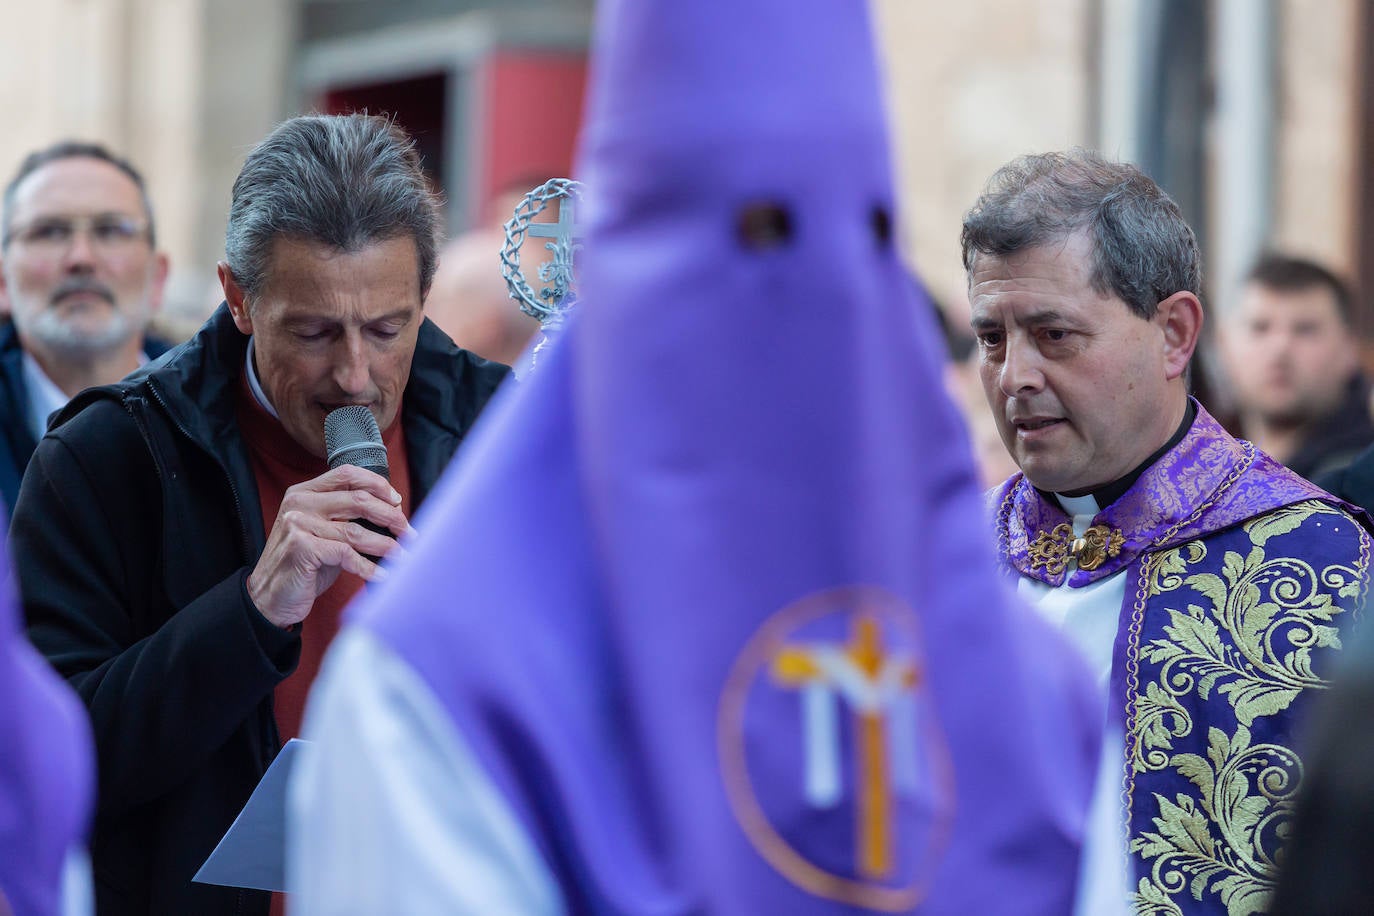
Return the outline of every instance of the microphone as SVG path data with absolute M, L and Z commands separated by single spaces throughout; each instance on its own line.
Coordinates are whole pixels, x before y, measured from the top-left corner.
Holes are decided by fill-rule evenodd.
M 377 422 L 368 408 L 361 405 L 349 405 L 332 410 L 325 418 L 325 443 L 327 462 L 331 470 L 346 464 L 364 468 L 389 479 L 389 468 L 387 454 Z
M 325 443 L 327 463 L 331 470 L 343 465 L 354 465 L 376 473 L 389 480 L 389 465 L 386 451 L 378 425 L 370 410 L 363 405 L 349 405 L 332 410 L 325 418 Z M 352 520 L 368 530 L 394 538 L 392 532 L 366 519 L 359 518 Z M 379 557 L 364 555 L 374 563 L 380 562 Z

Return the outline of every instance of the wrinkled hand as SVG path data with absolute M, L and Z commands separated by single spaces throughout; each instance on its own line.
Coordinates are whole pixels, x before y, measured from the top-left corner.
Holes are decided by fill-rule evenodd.
M 370 582 L 382 578 L 385 572 L 367 556 L 382 557 L 397 546 L 395 539 L 366 529 L 352 519 L 366 519 L 398 536 L 408 530 L 408 522 L 400 507 L 400 496 L 382 476 L 358 467 L 345 465 L 287 489 L 261 556 L 247 580 L 247 593 L 261 614 L 278 627 L 286 628 L 306 619 L 316 598 L 336 581 L 341 571 L 351 572 Z

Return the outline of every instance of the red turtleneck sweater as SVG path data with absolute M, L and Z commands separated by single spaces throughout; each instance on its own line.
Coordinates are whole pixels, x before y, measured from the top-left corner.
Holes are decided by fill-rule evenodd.
M 317 477 L 329 471 L 326 461 L 309 452 L 293 439 L 277 419 L 267 412 L 253 395 L 245 374 L 240 380 L 236 406 L 237 421 L 247 446 L 256 482 L 265 532 L 269 535 L 288 487 Z M 274 713 L 282 742 L 299 735 L 306 699 L 325 652 L 339 628 L 343 609 L 362 587 L 365 580 L 343 571 L 332 585 L 318 597 L 301 626 L 302 646 L 298 666 L 274 691 Z M 409 516 L 411 509 L 409 471 L 400 416 L 383 432 L 392 486 L 401 494 L 403 511 Z M 273 892 L 270 909 L 271 916 L 285 916 L 284 895 Z
M 256 481 L 265 531 L 269 536 L 287 488 L 328 472 L 327 461 L 310 453 L 290 436 L 286 429 L 259 404 L 243 376 L 237 398 L 237 419 L 246 443 Z M 276 687 L 274 694 L 275 716 L 282 742 L 299 735 L 306 697 L 327 648 L 339 628 L 343 609 L 365 583 L 362 579 L 345 571 L 316 601 L 301 627 L 302 648 L 297 669 Z M 392 485 L 402 496 L 401 508 L 409 516 L 411 507 L 408 465 L 400 416 L 383 433 Z

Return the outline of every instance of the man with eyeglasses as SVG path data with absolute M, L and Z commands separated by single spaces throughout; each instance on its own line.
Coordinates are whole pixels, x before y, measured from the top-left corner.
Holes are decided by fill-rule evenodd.
M 51 415 L 82 389 L 116 382 L 167 347 L 144 335 L 149 320 L 161 304 L 169 259 L 156 249 L 152 211 L 142 176 L 129 163 L 98 144 L 64 141 L 27 155 L 4 191 L 0 222 L 0 305 L 12 318 L 0 331 L 0 498 L 12 509 L 23 473 Z

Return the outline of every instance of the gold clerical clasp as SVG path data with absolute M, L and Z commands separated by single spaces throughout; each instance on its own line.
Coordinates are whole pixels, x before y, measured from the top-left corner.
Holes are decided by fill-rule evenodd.
M 1068 559 L 1070 540 L 1073 534 L 1072 526 L 1066 523 L 1062 523 L 1049 531 L 1041 531 L 1027 549 L 1031 568 L 1044 567 L 1051 576 L 1057 576 L 1063 573 Z
M 1076 562 L 1078 568 L 1087 571 L 1095 570 L 1104 562 L 1119 555 L 1124 544 L 1124 536 L 1118 531 L 1103 525 L 1095 525 L 1088 528 L 1081 537 L 1074 538 L 1072 526 L 1067 523 L 1061 523 L 1051 530 L 1040 532 L 1027 548 L 1032 570 L 1042 566 L 1050 576 L 1057 576 L 1063 573 L 1070 559 Z
M 1075 539 L 1070 550 L 1080 569 L 1087 571 L 1095 570 L 1106 560 L 1118 556 L 1124 544 L 1124 537 L 1120 532 L 1103 525 L 1095 525 L 1088 528 L 1082 537 Z

